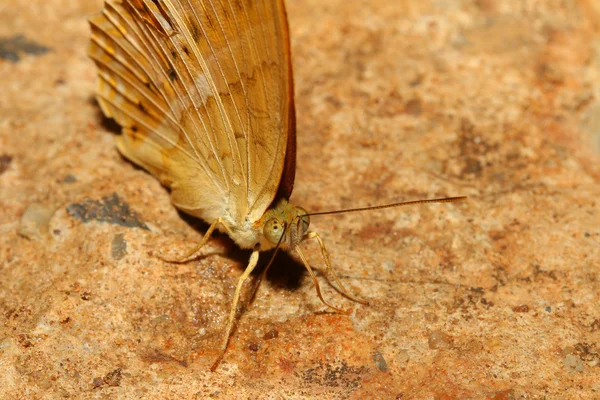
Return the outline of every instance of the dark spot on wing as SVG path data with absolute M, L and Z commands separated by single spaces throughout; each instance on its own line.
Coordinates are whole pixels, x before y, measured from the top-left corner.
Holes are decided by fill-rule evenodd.
M 176 71 L 172 68 L 169 68 L 167 72 L 168 74 L 169 79 L 172 81 L 176 81 L 177 79 L 177 75 Z
M 200 29 L 196 22 L 194 21 L 190 21 L 191 31 L 192 37 L 195 42 L 198 43 L 201 37 L 201 34 Z M 184 46 L 184 50 L 185 52 L 185 48 Z
M 206 19 L 209 25 L 211 31 L 215 29 L 215 23 L 213 22 L 213 18 L 212 14 L 207 14 L 206 17 Z

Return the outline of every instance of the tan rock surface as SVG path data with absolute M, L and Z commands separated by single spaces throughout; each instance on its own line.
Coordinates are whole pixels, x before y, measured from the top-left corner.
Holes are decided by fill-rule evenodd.
M 281 257 L 251 306 L 242 316 L 221 368 L 213 374 L 207 369 L 214 360 L 235 284 L 249 257 L 223 235 L 212 240 L 203 259 L 181 265 L 166 264 L 154 256 L 160 252 L 179 254 L 197 242 L 207 226 L 177 213 L 169 202 L 168 193 L 153 177 L 122 159 L 114 146 L 114 132 L 105 124 L 93 99 L 95 69 L 85 54 L 89 35 L 86 17 L 101 10 L 101 1 L 51 0 L 0 4 L 0 399 L 100 398 L 423 399 L 600 398 L 600 7 L 596 1 L 396 1 L 289 0 L 288 5 L 292 35 L 298 123 L 298 171 L 293 202 L 314 211 L 449 195 L 469 195 L 468 203 L 426 206 L 339 216 L 313 217 L 313 227 L 326 241 L 334 263 L 349 289 L 370 301 L 369 307 L 349 302 L 323 281 L 324 296 L 353 312 L 350 316 L 331 313 L 316 298 L 312 284 L 292 257 Z M 304 245 L 314 266 L 323 266 L 316 243 Z

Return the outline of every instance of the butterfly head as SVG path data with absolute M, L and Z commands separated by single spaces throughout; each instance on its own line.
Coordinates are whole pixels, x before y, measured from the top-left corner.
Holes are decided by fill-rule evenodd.
M 305 236 L 308 232 L 310 221 L 307 211 L 300 207 L 292 205 L 283 198 L 272 208 L 267 211 L 263 218 L 263 225 L 262 232 L 264 240 L 261 246 L 264 249 L 272 248 L 278 246 L 285 249 L 293 247 L 304 240 Z

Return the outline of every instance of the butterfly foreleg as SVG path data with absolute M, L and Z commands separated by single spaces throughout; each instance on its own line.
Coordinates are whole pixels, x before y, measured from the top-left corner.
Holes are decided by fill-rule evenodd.
M 210 238 L 212 234 L 219 224 L 223 224 L 221 218 L 217 218 L 209 227 L 209 228 L 204 235 L 199 244 L 195 246 L 192 250 L 188 251 L 185 255 L 173 259 L 158 255 L 158 258 L 166 262 L 173 263 L 184 263 L 190 261 L 195 258 L 197 252 L 201 250 L 203 246 L 207 243 Z
M 332 309 L 338 312 L 343 313 L 347 313 L 347 311 L 334 306 L 325 301 L 321 293 L 320 286 L 318 282 L 317 278 L 314 272 L 310 266 L 307 260 L 301 251 L 299 246 L 297 244 L 294 249 L 302 261 L 305 267 L 309 273 L 312 279 L 319 298 L 323 304 Z
M 219 356 L 213 364 L 210 370 L 214 371 L 218 366 L 226 351 L 230 336 L 233 329 L 237 312 L 237 306 L 240 298 L 241 290 L 245 281 L 246 281 L 256 266 L 259 258 L 259 250 L 255 249 L 250 257 L 248 265 L 240 277 L 236 286 L 227 324 L 222 345 L 221 347 Z
M 326 264 L 326 269 L 328 276 L 332 276 L 337 285 L 340 291 L 344 296 L 352 300 L 361 304 L 368 305 L 368 303 L 364 300 L 359 299 L 348 292 L 335 272 L 332 266 L 329 256 L 328 252 L 323 241 L 319 235 L 315 232 L 310 232 L 306 234 L 306 239 L 316 239 L 320 246 L 321 252 Z

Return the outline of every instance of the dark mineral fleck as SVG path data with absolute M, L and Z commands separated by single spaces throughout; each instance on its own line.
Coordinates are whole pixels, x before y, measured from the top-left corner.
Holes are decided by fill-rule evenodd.
M 0 59 L 4 59 L 16 63 L 20 61 L 22 54 L 39 55 L 44 54 L 50 50 L 48 47 L 39 44 L 28 40 L 22 34 L 18 34 L 11 37 L 5 38 L 0 38 Z
M 109 196 L 105 196 L 100 200 L 86 199 L 78 203 L 73 203 L 67 206 L 67 212 L 74 218 L 86 223 L 92 221 L 97 221 L 110 223 L 128 227 L 140 228 L 148 230 L 146 225 L 135 211 L 131 210 L 129 205 L 120 199 L 118 195 L 115 193 Z

